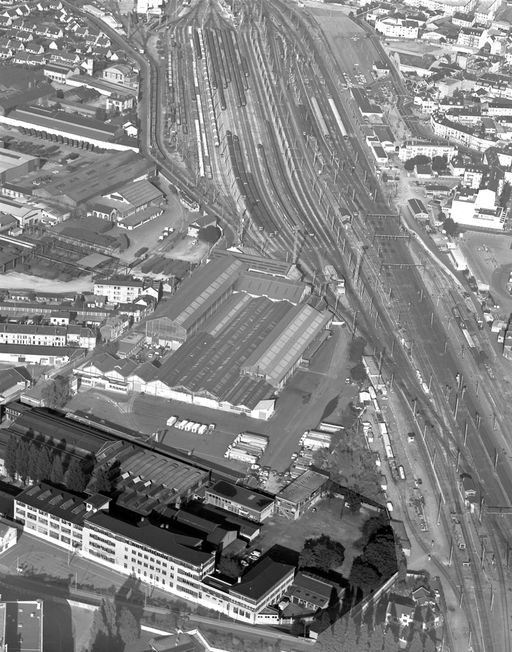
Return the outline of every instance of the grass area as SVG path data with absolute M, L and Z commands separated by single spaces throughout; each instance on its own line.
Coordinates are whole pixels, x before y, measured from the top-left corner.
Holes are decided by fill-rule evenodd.
M 302 549 L 305 539 L 324 534 L 342 543 L 345 547 L 345 560 L 342 567 L 338 569 L 346 578 L 349 573 L 353 558 L 358 555 L 360 551 L 354 547 L 354 543 L 359 539 L 363 522 L 368 518 L 369 514 L 364 510 L 357 514 L 345 510 L 342 499 L 326 499 L 316 506 L 316 511 L 309 511 L 301 518 L 295 521 L 291 521 L 283 517 L 275 516 L 265 521 L 262 536 L 256 541 L 255 546 L 265 551 L 277 543 L 298 552 Z

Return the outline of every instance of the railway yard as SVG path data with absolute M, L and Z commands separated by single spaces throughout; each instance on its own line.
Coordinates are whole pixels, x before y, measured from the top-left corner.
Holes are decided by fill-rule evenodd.
M 179 192 L 184 206 L 218 216 L 229 244 L 247 245 L 261 253 L 295 262 L 335 316 L 367 341 L 403 427 L 382 438 L 385 452 L 407 446 L 407 431 L 417 432 L 416 443 L 432 493 L 430 500 L 444 548 L 435 562 L 437 572 L 459 601 L 457 642 L 455 646 L 448 617 L 446 636 L 450 649 L 510 650 L 510 610 L 507 592 L 510 511 L 498 509 L 511 504 L 512 488 L 505 434 L 509 403 L 498 383 L 486 373 L 485 360 L 496 361 L 485 332 L 479 330 L 459 285 L 455 286 L 401 219 L 400 211 L 386 199 L 376 175 L 375 161 L 362 138 L 354 90 L 371 86 L 371 62 L 387 58 L 378 38 L 367 25 L 342 15 L 327 28 L 326 10 L 317 22 L 315 12 L 283 0 L 218 2 L 197 0 L 176 16 L 169 12 L 152 38 L 154 57 L 145 58 L 133 47 L 114 35 L 140 64 L 143 90 L 150 100 L 140 117 L 144 130 L 142 149 L 158 163 L 160 171 Z M 406 95 L 400 75 L 391 67 L 389 94 L 394 91 L 397 107 L 412 135 L 422 132 L 406 107 Z M 465 500 L 460 488 L 460 472 L 472 474 L 480 489 L 480 503 L 473 517 L 467 519 Z M 413 497 L 409 517 L 406 504 L 398 505 L 399 517 L 416 519 L 418 542 L 423 535 L 423 504 Z M 341 299 L 322 275 L 327 265 L 347 282 L 347 293 Z M 467 542 L 480 541 L 481 550 Z

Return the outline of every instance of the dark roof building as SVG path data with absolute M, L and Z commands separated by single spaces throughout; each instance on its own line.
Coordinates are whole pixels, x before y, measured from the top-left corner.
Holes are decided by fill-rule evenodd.
M 45 483 L 40 483 L 29 487 L 16 496 L 16 502 L 26 504 L 40 510 L 44 510 L 54 516 L 67 522 L 82 525 L 87 514 L 84 500 L 77 496 L 61 489 L 59 489 Z
M 220 480 L 205 491 L 205 502 L 219 507 L 259 523 L 263 521 L 274 513 L 274 497 L 260 492 L 256 490 L 252 490 L 223 480 Z
M 299 604 L 314 612 L 320 609 L 326 609 L 330 604 L 335 593 L 333 585 L 310 573 L 301 571 L 296 574 L 293 584 L 288 590 L 288 594 L 292 602 Z

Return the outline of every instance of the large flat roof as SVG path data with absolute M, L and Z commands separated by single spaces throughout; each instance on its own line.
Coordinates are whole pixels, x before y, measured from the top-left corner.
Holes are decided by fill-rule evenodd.
M 2 614 L 5 627 L 5 637 L 2 642 L 8 650 L 14 650 L 17 652 L 41 652 L 43 648 L 43 642 L 42 638 L 43 604 L 42 600 L 37 600 L 33 601 L 9 601 L 1 603 Z M 4 632 L 2 629 L 2 636 Z
M 242 578 L 241 582 L 230 589 L 229 594 L 234 596 L 240 595 L 257 602 L 261 599 L 281 581 L 287 576 L 295 572 L 295 567 L 290 565 L 277 562 L 267 557 L 265 557 L 253 566 Z
M 222 480 L 220 480 L 207 490 L 207 492 L 223 497 L 250 509 L 261 512 L 274 502 L 274 498 L 254 490 L 246 488 L 246 487 Z
M 119 130 L 118 128 L 97 120 L 60 111 L 30 106 L 16 109 L 9 114 L 10 118 L 30 123 L 36 126 L 44 128 L 54 129 L 73 134 L 79 137 L 83 137 L 95 140 L 102 140 L 111 141 Z
M 103 512 L 98 512 L 87 519 L 88 523 L 122 536 L 135 542 L 140 543 L 170 556 L 177 560 L 199 567 L 209 561 L 213 554 L 184 546 L 177 541 L 177 535 L 171 532 L 145 522 L 142 526 L 134 525 L 113 517 Z
M 242 371 L 246 371 L 266 376 L 271 385 L 278 386 L 282 380 L 297 361 L 307 347 L 329 322 L 333 316 L 327 311 L 320 312 L 307 304 L 301 304 L 293 307 L 283 318 L 246 360 L 242 367 Z
M 32 161 L 39 161 L 38 157 L 33 156 L 12 150 L 8 150 L 4 148 L 0 148 L 0 174 L 15 167 L 28 163 Z
M 291 308 L 288 302 L 273 302 L 265 298 L 258 298 L 244 303 L 217 337 L 213 337 L 206 333 L 197 333 L 190 338 L 163 363 L 159 371 L 159 377 L 162 382 L 173 388 L 182 388 L 197 394 L 202 393 L 230 403 L 234 405 L 244 405 L 253 409 L 259 401 L 272 395 L 273 389 L 266 381 L 253 379 L 240 373 L 241 367 L 248 357 L 274 328 Z
M 36 508 L 41 509 L 57 517 L 75 524 L 81 525 L 85 519 L 86 509 L 84 500 L 75 495 L 61 489 L 58 489 L 45 483 L 40 483 L 27 488 L 16 497 L 16 501 L 22 502 Z
M 54 196 L 65 195 L 78 203 L 109 192 L 126 185 L 128 181 L 141 177 L 154 167 L 154 164 L 132 151 L 126 151 L 113 154 L 103 154 L 100 158 L 69 173 L 59 174 L 54 182 L 40 189 L 33 190 L 35 195 Z

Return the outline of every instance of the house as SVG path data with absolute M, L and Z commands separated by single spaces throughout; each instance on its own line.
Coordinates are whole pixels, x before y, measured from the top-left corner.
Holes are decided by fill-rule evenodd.
M 216 218 L 210 215 L 205 215 L 198 218 L 188 226 L 187 233 L 189 237 L 197 238 L 201 229 L 205 228 L 209 226 L 216 226 Z
M 412 598 L 418 606 L 431 605 L 436 604 L 435 594 L 424 586 L 423 585 L 415 589 L 412 593 Z
M 0 370 L 0 404 L 4 404 L 17 399 L 24 390 L 30 387 L 31 383 L 31 377 L 25 366 L 18 366 Z
M 134 76 L 133 71 L 130 66 L 123 64 L 116 64 L 116 65 L 105 68 L 102 73 L 102 78 L 107 81 L 118 84 L 123 85 L 129 85 L 132 80 Z
M 288 590 L 288 596 L 291 602 L 297 604 L 314 613 L 321 609 L 326 609 L 331 603 L 336 593 L 333 585 L 309 572 L 299 571 L 295 577 L 293 583 Z
M 411 598 L 392 593 L 391 592 L 386 612 L 386 623 L 389 624 L 394 623 L 399 625 L 401 629 L 411 626 L 414 621 L 414 617 L 416 608 L 416 603 Z

